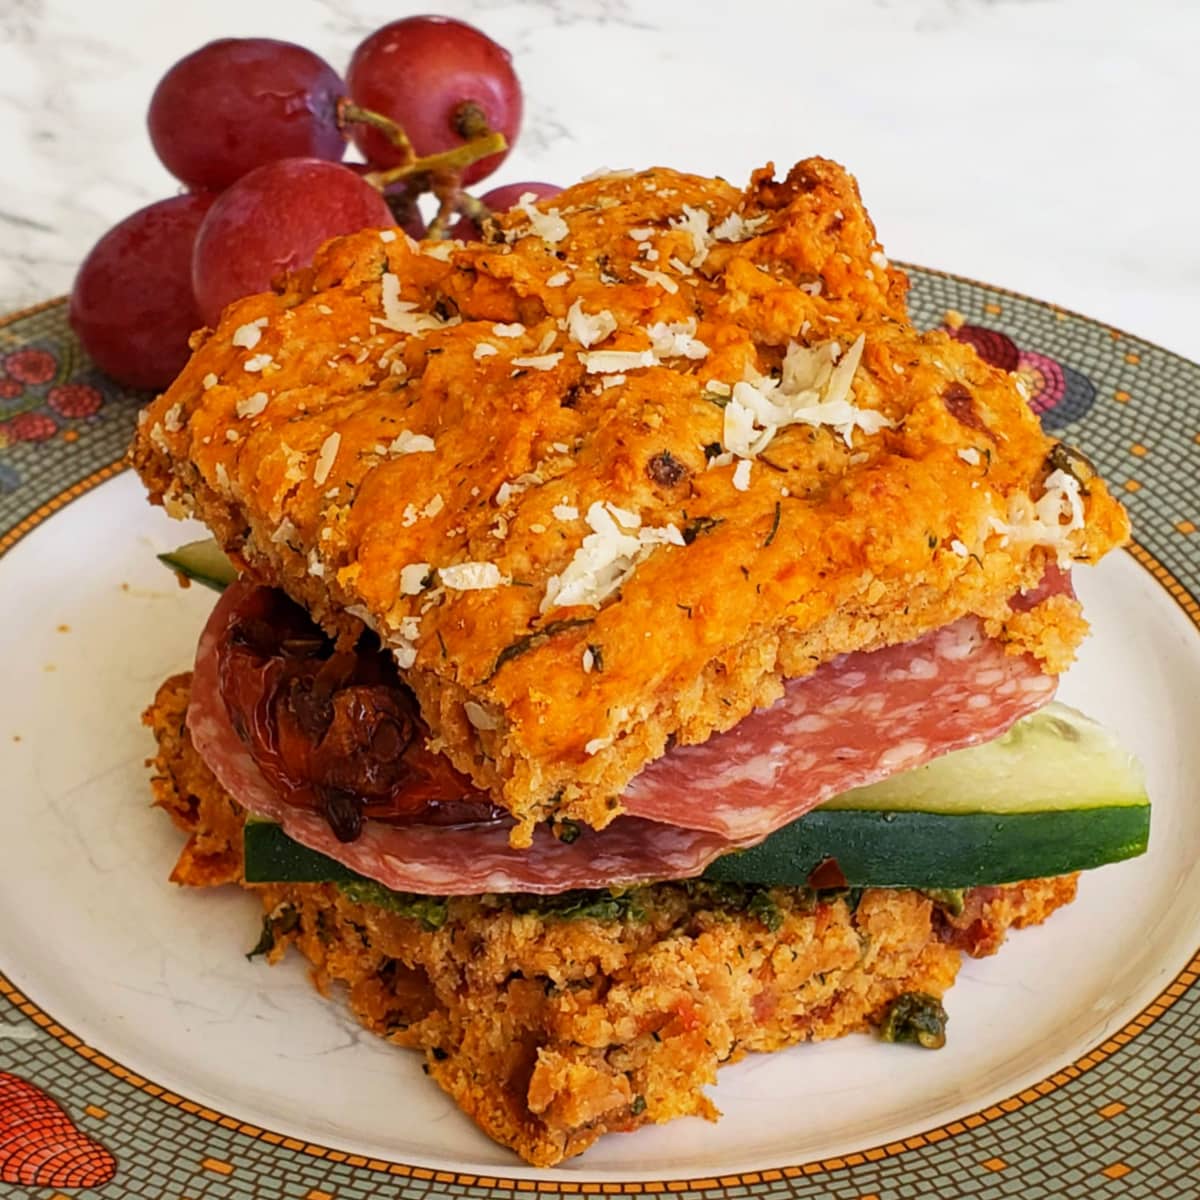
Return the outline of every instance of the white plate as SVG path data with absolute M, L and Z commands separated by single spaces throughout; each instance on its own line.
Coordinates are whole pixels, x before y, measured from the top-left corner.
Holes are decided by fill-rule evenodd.
M 71 505 L 0 559 L 0 618 L 4 632 L 4 685 L 0 692 L 0 901 L 3 967 L 13 983 L 80 1038 L 148 1079 L 239 1120 L 308 1141 L 385 1160 L 512 1177 L 652 1180 L 746 1171 L 827 1158 L 904 1138 L 1012 1095 L 1079 1057 L 1139 1012 L 1189 960 L 1200 924 L 1200 813 L 1192 781 L 1200 776 L 1200 635 L 1148 572 L 1123 553 L 1075 577 L 1094 631 L 1059 694 L 1117 730 L 1146 762 L 1155 807 L 1150 853 L 1086 875 L 1078 901 L 1041 928 L 1016 933 L 998 957 L 968 964 L 949 997 L 949 1046 L 934 1055 L 860 1036 L 750 1059 L 725 1070 L 712 1096 L 726 1116 L 716 1126 L 692 1119 L 605 1140 L 557 1173 L 517 1168 L 511 1154 L 487 1141 L 421 1073 L 419 1059 L 363 1033 L 337 1002 L 318 998 L 297 958 L 274 968 L 241 957 L 259 933 L 257 901 L 234 890 L 189 893 L 165 881 L 182 840 L 164 816 L 150 808 L 145 762 L 153 741 L 136 719 L 166 674 L 186 668 L 213 594 L 198 587 L 181 591 L 153 555 L 195 535 L 148 507 L 136 478 L 123 474 Z

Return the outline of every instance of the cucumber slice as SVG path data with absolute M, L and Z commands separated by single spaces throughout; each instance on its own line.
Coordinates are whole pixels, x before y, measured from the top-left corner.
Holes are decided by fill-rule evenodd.
M 1139 764 L 1098 724 L 1067 706 L 1055 703 L 1026 718 L 996 742 L 951 753 L 924 766 L 844 794 L 780 830 L 755 847 L 720 858 L 704 872 L 707 879 L 750 884 L 805 887 L 816 868 L 833 858 L 848 886 L 947 889 L 996 884 L 1067 873 L 1133 857 L 1147 849 L 1150 809 Z M 251 819 L 245 826 L 245 876 L 248 882 L 334 882 L 362 878 L 334 860 L 296 844 L 274 823 Z
M 247 883 L 316 883 L 365 881 L 365 877 L 320 852 L 312 850 L 292 840 L 277 823 L 253 817 L 246 820 L 243 832 L 244 858 L 244 878 Z
M 918 768 L 842 794 L 748 850 L 719 859 L 705 876 L 728 881 L 794 885 L 804 881 L 826 858 L 834 858 L 848 885 L 953 889 L 1068 873 L 1135 856 L 1147 849 L 1150 809 L 1141 766 L 1099 723 L 1057 701 L 1018 722 L 1008 733 L 990 743 L 950 753 Z
M 203 539 L 182 546 L 168 553 L 157 555 L 159 561 L 186 578 L 221 592 L 238 577 L 236 569 L 214 539 Z

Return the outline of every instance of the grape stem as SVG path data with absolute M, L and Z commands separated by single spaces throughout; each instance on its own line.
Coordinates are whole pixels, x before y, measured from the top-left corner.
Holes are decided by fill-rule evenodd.
M 336 111 L 338 125 L 344 132 L 351 123 L 365 124 L 377 130 L 397 149 L 401 152 L 407 162 L 412 162 L 417 157 L 413 146 L 405 130 L 400 124 L 384 115 L 356 104 L 346 96 L 338 99 Z
M 415 158 L 408 163 L 369 173 L 364 177 L 376 187 L 384 188 L 394 183 L 422 174 L 457 173 L 481 159 L 505 150 L 508 144 L 503 134 L 498 132 L 491 132 L 456 147 L 420 158 Z

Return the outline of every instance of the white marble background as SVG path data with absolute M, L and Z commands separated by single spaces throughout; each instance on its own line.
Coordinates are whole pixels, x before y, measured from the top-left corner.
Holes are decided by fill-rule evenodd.
M 595 168 L 662 163 L 739 179 L 770 158 L 782 167 L 811 152 L 838 158 L 854 170 L 892 257 L 950 270 L 1061 303 L 1200 360 L 1200 172 L 1195 145 L 1200 106 L 1200 5 L 1188 0 L 689 0 L 431 0 L 418 6 L 369 0 L 0 0 L 0 308 L 12 309 L 68 290 L 77 264 L 95 239 L 129 211 L 175 190 L 144 135 L 144 109 L 157 78 L 181 55 L 218 36 L 270 35 L 304 42 L 343 70 L 355 43 L 380 24 L 415 11 L 440 11 L 474 21 L 512 51 L 527 97 L 525 130 L 497 182 L 539 177 L 566 183 Z

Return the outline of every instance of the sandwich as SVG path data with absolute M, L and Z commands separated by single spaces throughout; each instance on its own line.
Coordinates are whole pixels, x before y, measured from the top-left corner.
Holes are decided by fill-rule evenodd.
M 1077 871 L 1138 853 L 1146 844 L 1148 807 L 1137 764 L 1102 730 L 1052 697 L 1087 628 L 1069 574 L 1128 539 L 1128 519 L 1084 455 L 1044 434 L 1016 380 L 943 332 L 918 332 L 906 312 L 906 275 L 886 258 L 851 177 L 835 163 L 810 158 L 777 181 L 768 166 L 745 189 L 664 169 L 608 174 L 502 216 L 488 243 L 414 242 L 399 230 L 367 231 L 328 243 L 311 266 L 228 308 L 172 386 L 143 412 L 130 456 L 154 503 L 207 524 L 215 541 L 166 557 L 179 572 L 222 588 L 189 673 L 166 681 L 145 717 L 157 736 L 155 797 L 189 836 L 172 878 L 188 885 L 242 884 L 263 897 L 262 951 L 273 959 L 295 945 L 371 1030 L 425 1054 L 427 1071 L 488 1134 L 539 1166 L 579 1153 L 604 1133 L 716 1110 L 704 1091 L 720 1065 L 751 1052 L 878 1026 L 889 1038 L 941 1045 L 946 992 L 964 954 L 984 954 L 1073 898 Z

